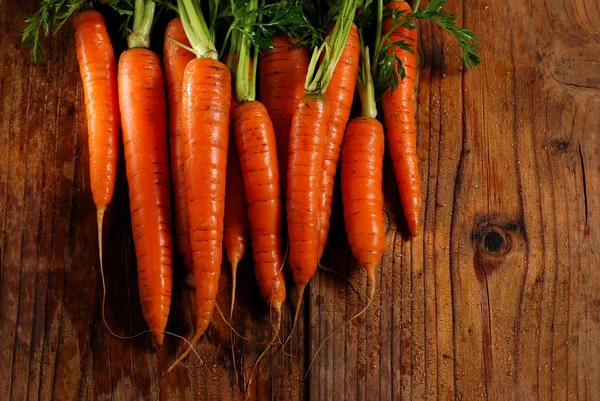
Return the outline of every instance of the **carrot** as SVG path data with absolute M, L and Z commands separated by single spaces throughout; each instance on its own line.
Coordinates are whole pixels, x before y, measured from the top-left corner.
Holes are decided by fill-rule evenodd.
M 250 377 L 259 362 L 278 336 L 281 324 L 281 309 L 286 297 L 285 283 L 282 271 L 283 264 L 282 245 L 282 210 L 276 141 L 274 130 L 266 109 L 260 102 L 250 100 L 239 104 L 233 111 L 233 121 L 236 143 L 240 157 L 247 202 L 256 279 L 262 296 L 275 314 L 275 318 L 273 338 L 255 362 Z
M 342 160 L 341 177 L 344 222 L 351 250 L 359 265 L 366 270 L 369 289 L 367 303 L 362 309 L 343 324 L 337 328 L 322 341 L 312 358 L 307 370 L 307 375 L 322 347 L 328 340 L 343 329 L 346 325 L 366 312 L 373 300 L 376 286 L 375 271 L 381 260 L 385 247 L 385 231 L 383 209 L 382 178 L 382 167 L 385 143 L 382 124 L 374 117 L 363 116 L 353 119 L 347 127 L 341 153 Z
M 372 67 L 368 47 L 363 43 L 362 31 L 360 36 L 361 63 L 357 80 L 358 91 L 362 104 L 362 116 L 353 120 L 347 127 L 342 148 L 342 163 L 341 174 L 344 221 L 352 253 L 367 273 L 369 290 L 367 302 L 363 309 L 325 338 L 316 351 L 309 364 L 307 374 L 325 342 L 366 311 L 372 303 L 375 291 L 375 270 L 381 260 L 385 247 L 385 232 L 383 211 L 382 178 L 382 164 L 384 149 L 383 128 L 376 119 L 377 111 L 373 76 L 378 78 L 379 89 L 383 88 L 387 96 L 393 96 L 388 89 L 394 89 L 399 77 L 403 76 L 393 52 L 399 49 L 409 54 L 417 40 L 404 42 L 396 36 L 398 27 L 412 26 L 412 20 L 429 19 L 439 24 L 459 40 L 466 66 L 479 64 L 479 59 L 472 43 L 476 38 L 469 29 L 455 27 L 455 15 L 443 13 L 439 10 L 446 1 L 430 2 L 425 10 L 418 14 L 400 13 L 411 8 L 404 3 L 391 3 L 399 7 L 386 22 L 383 18 L 383 0 L 377 0 L 377 27 L 375 33 L 375 45 L 374 60 Z M 402 66 L 414 70 L 416 64 Z M 382 28 L 387 30 L 382 36 Z M 401 64 L 407 60 L 400 59 Z
M 385 247 L 385 233 L 383 209 L 382 176 L 382 167 L 385 144 L 382 124 L 376 119 L 377 113 L 374 84 L 371 73 L 369 50 L 363 43 L 361 31 L 359 48 L 362 61 L 357 78 L 358 90 L 362 103 L 362 116 L 353 119 L 346 129 L 341 154 L 342 160 L 341 177 L 344 222 L 352 253 L 367 273 L 369 291 L 366 305 L 355 315 L 325 338 L 316 351 L 308 367 L 307 374 L 325 342 L 366 311 L 373 301 L 375 290 L 375 270 L 381 260 Z
M 222 260 L 226 172 L 229 137 L 231 86 L 230 72 L 226 65 L 217 60 L 217 52 L 198 3 L 190 0 L 178 0 L 177 4 L 184 29 L 196 58 L 188 63 L 184 73 L 182 91 L 182 125 L 184 138 L 185 176 L 189 223 L 197 313 L 196 330 L 190 346 L 168 369 L 169 372 L 188 354 L 208 327 L 215 307 Z
M 264 105 L 256 100 L 256 69 L 259 50 L 250 40 L 249 36 L 234 32 L 232 38 L 230 54 L 235 53 L 238 57 L 238 62 L 235 68 L 236 105 L 232 110 L 233 131 L 241 168 L 247 205 L 255 273 L 261 295 L 275 315 L 274 331 L 272 339 L 254 363 L 250 375 L 250 381 L 255 368 L 278 336 L 281 324 L 281 309 L 286 297 L 285 283 L 282 271 L 284 260 L 282 252 L 282 207 L 276 137 L 273 126 L 267 110 Z M 242 19 L 242 26 L 247 33 L 260 34 L 253 31 L 254 23 L 260 23 L 257 13 L 258 0 L 251 0 L 239 10 L 245 15 Z
M 129 49 L 122 54 L 118 66 L 118 86 L 127 180 L 128 180 L 132 225 L 137 261 L 139 289 L 143 315 L 151 331 L 156 345 L 162 345 L 170 307 L 172 286 L 172 250 L 170 180 L 166 131 L 166 106 L 164 88 L 165 83 L 160 61 L 157 55 L 148 49 L 150 28 L 154 17 L 154 3 L 150 1 L 136 4 L 132 33 L 128 37 Z
M 389 3 L 386 8 L 390 15 L 383 19 L 383 0 L 377 0 L 377 24 L 374 55 L 376 60 L 372 66 L 372 76 L 378 77 L 379 91 L 382 95 L 382 106 L 390 151 L 401 201 L 409 230 L 413 236 L 417 235 L 420 227 L 422 205 L 415 130 L 415 87 L 417 76 L 417 31 L 415 27 L 419 20 L 430 20 L 455 37 L 460 45 L 464 63 L 469 68 L 479 65 L 480 61 L 475 44 L 479 41 L 470 28 L 459 28 L 456 24 L 456 15 L 443 12 L 442 9 L 447 0 L 429 2 L 422 12 L 418 10 L 420 1 L 414 2 L 415 10 L 414 14 L 408 2 L 394 1 Z
M 261 293 L 266 302 L 279 314 L 285 298 L 285 284 L 281 270 L 283 263 L 281 229 L 281 222 L 282 214 L 275 134 L 266 109 L 259 101 L 247 101 L 239 104 L 233 110 L 233 122 L 235 139 L 240 158 L 248 211 L 255 271 Z
M 298 103 L 292 121 L 289 143 L 287 202 L 286 206 L 289 247 L 289 262 L 297 288 L 297 301 L 292 331 L 298 319 L 302 299 L 306 286 L 315 273 L 318 265 L 320 246 L 322 176 L 329 117 L 329 104 L 324 94 L 326 92 L 344 48 L 353 24 L 354 15 L 358 4 L 356 0 L 345 0 L 342 4 L 335 25 L 323 44 L 314 52 L 310 62 L 305 85 L 305 93 Z M 320 57 L 326 47 L 328 48 L 320 62 Z
M 235 302 L 238 263 L 244 255 L 249 241 L 250 230 L 248 219 L 248 212 L 239 157 L 235 144 L 234 130 L 232 124 L 230 127 L 230 143 L 228 156 L 226 186 L 224 225 L 224 244 L 231 267 L 232 277 L 230 310 L 229 319 L 232 362 L 234 369 L 234 373 L 237 381 L 237 367 L 235 361 L 235 356 L 233 336 L 235 330 L 232 325 L 233 323 L 233 314 Z M 234 58 L 230 60 L 229 55 L 225 55 L 223 62 L 228 65 L 231 60 L 233 70 L 237 67 L 238 55 L 234 53 Z M 232 91 L 231 104 L 231 121 L 233 118 L 233 112 L 237 105 L 236 96 L 234 91 Z
M 232 270 L 232 298 L 235 293 L 235 281 L 237 266 L 245 254 L 249 239 L 249 227 L 246 200 L 244 191 L 242 174 L 238 155 L 235 145 L 235 138 L 229 138 L 233 145 L 229 147 L 226 177 L 225 209 L 224 216 L 224 245 Z M 233 307 L 233 298 L 232 300 L 232 309 Z
M 149 26 L 154 16 L 154 3 L 150 1 L 135 7 L 133 31 L 128 38 L 129 49 L 122 54 L 118 66 L 118 85 L 127 179 L 129 186 L 130 206 L 134 241 L 137 259 L 139 289 L 143 315 L 151 331 L 157 346 L 162 345 L 170 307 L 172 286 L 172 251 L 170 179 L 166 130 L 167 126 L 164 81 L 160 60 L 155 53 L 146 48 L 149 44 Z
M 320 224 L 320 192 L 329 116 L 329 105 L 327 99 L 322 95 L 304 95 L 299 101 L 293 118 L 290 132 L 288 174 L 287 209 L 288 231 L 290 247 L 289 262 L 294 274 L 294 280 L 298 287 L 300 300 L 305 287 L 316 272 L 318 261 Z
M 237 383 L 237 367 L 235 363 L 235 355 L 233 335 L 234 331 L 233 324 L 233 314 L 235 302 L 237 275 L 237 268 L 246 251 L 248 245 L 250 232 L 248 218 L 248 212 L 243 184 L 243 180 L 239 158 L 235 144 L 235 138 L 233 135 L 233 129 L 231 126 L 230 133 L 230 142 L 227 164 L 224 223 L 224 245 L 231 268 L 232 275 L 230 313 L 229 317 L 232 363 L 234 367 L 234 372 Z M 235 107 L 235 100 L 232 96 L 231 105 L 231 112 Z
M 83 84 L 86 111 L 88 135 L 88 143 L 90 159 L 90 183 L 93 199 L 97 209 L 97 225 L 100 263 L 102 271 L 102 230 L 104 213 L 113 196 L 117 169 L 120 122 L 117 89 L 117 70 L 114 52 L 102 15 L 96 11 L 91 10 L 80 13 L 74 20 L 75 30 L 76 52 Z
M 396 52 L 396 56 L 400 59 L 407 75 L 399 83 L 398 91 L 387 90 L 381 101 L 390 154 L 393 165 L 401 201 L 409 230 L 413 236 L 417 235 L 420 225 L 422 204 L 421 199 L 421 187 L 416 144 L 415 123 L 414 92 L 417 69 L 417 30 L 403 26 L 399 26 L 390 33 L 388 38 L 392 43 L 403 40 L 413 49 L 413 54 L 407 51 L 393 47 L 389 47 L 388 54 Z M 412 12 L 410 5 L 403 1 L 388 3 L 386 10 L 404 11 L 408 17 Z M 393 17 L 385 17 L 383 21 L 383 30 L 387 33 L 394 25 Z
M 190 231 L 193 256 L 194 278 L 196 285 L 197 320 L 196 337 L 200 337 L 208 327 L 215 304 L 222 257 L 223 226 L 229 125 L 231 83 L 228 67 L 216 60 L 209 58 L 196 58 L 188 64 L 185 71 L 183 86 L 183 131 L 186 138 L 185 146 L 186 164 L 185 172 L 186 178 L 188 208 L 190 219 Z
M 308 52 L 305 46 L 296 47 L 296 41 L 284 35 L 272 38 L 272 49 L 263 52 L 259 58 L 259 91 L 261 101 L 267 109 L 273 125 L 276 136 L 282 194 L 286 192 L 288 149 L 291 121 L 298 101 L 304 93 L 304 84 L 308 68 Z
M 225 209 L 224 220 L 224 246 L 226 250 L 228 259 L 231 265 L 232 275 L 232 292 L 229 318 L 231 323 L 235 301 L 237 268 L 239 261 L 244 257 L 249 240 L 250 231 L 248 219 L 248 211 L 247 207 L 242 174 L 239 157 L 235 144 L 234 130 L 232 125 L 230 128 L 230 143 L 228 155 L 226 179 Z M 233 111 L 237 105 L 235 98 L 235 94 L 232 94 L 231 103 L 231 119 L 233 119 Z
M 382 180 L 382 167 L 385 143 L 382 124 L 373 117 L 361 116 L 352 120 L 346 130 L 342 151 L 341 181 L 344 222 L 351 250 L 358 263 L 367 271 L 370 287 L 369 300 L 374 292 L 375 283 L 374 271 L 380 262 L 385 248 L 385 233 L 383 209 Z
M 319 242 L 319 260 L 322 255 L 326 244 L 330 226 L 330 220 L 334 185 L 340 153 L 340 148 L 343 142 L 344 134 L 350 115 L 355 90 L 360 58 L 360 52 L 358 28 L 353 24 L 340 59 L 335 69 L 325 95 L 330 106 L 328 128 L 320 195 L 321 199 L 320 233 Z
M 194 58 L 194 54 L 182 47 L 178 43 L 189 46 L 180 18 L 175 18 L 168 23 L 165 33 L 163 60 L 166 83 L 168 106 L 168 121 L 170 162 L 173 191 L 174 221 L 174 238 L 178 254 L 187 270 L 192 271 L 192 255 L 189 231 L 189 218 L 187 205 L 184 166 L 185 162 L 183 153 L 184 141 L 181 118 L 182 112 L 182 84 L 185 67 Z
M 363 42 L 361 31 L 360 50 L 362 62 L 357 78 L 358 90 L 362 105 L 362 115 L 352 120 L 346 129 L 342 150 L 341 182 L 344 222 L 351 250 L 358 262 L 367 272 L 370 290 L 367 306 L 371 303 L 375 288 L 374 270 L 380 262 L 385 248 L 385 229 L 383 209 L 382 169 L 385 145 L 383 127 L 377 119 L 377 110 L 374 85 L 371 73 L 371 64 L 369 49 Z

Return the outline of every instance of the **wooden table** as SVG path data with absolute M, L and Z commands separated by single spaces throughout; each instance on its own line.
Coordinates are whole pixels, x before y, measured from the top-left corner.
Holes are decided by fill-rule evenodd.
M 326 343 L 305 380 L 306 366 L 322 340 L 360 309 L 365 301 L 343 277 L 364 293 L 366 280 L 348 251 L 338 198 L 323 264 L 337 273 L 321 272 L 312 280 L 299 326 L 284 354 L 280 348 L 267 355 L 250 387 L 248 398 L 258 400 L 600 400 L 600 143 L 600 3 L 596 0 L 453 0 L 448 8 L 479 35 L 482 65 L 473 71 L 463 70 L 457 44 L 439 29 L 423 23 L 420 34 L 422 64 L 418 100 L 418 135 L 424 203 L 424 233 L 411 240 L 406 236 L 389 159 L 385 164 L 387 248 L 379 273 L 375 307 Z M 161 350 L 153 351 L 149 334 L 127 341 L 111 336 L 102 323 L 102 290 L 99 272 L 95 211 L 90 194 L 85 114 L 71 25 L 48 44 L 49 58 L 45 65 L 34 66 L 20 44 L 23 18 L 35 10 L 34 1 L 4 0 L 0 10 L 0 400 L 238 400 L 242 394 L 235 382 L 228 326 L 217 316 L 197 349 L 202 362 L 192 355 L 169 375 L 165 370 L 187 345 L 170 336 Z M 116 193 L 105 222 L 106 320 L 117 333 L 133 334 L 145 329 L 139 305 L 125 176 L 122 163 Z M 235 328 L 250 340 L 234 339 L 238 373 L 247 384 L 250 366 L 271 335 L 267 311 L 254 285 L 248 257 L 242 266 Z M 194 310 L 191 282 L 177 266 L 169 330 L 191 339 Z M 225 263 L 220 306 L 228 304 L 228 267 Z M 290 291 L 283 328 L 288 334 L 295 291 Z M 157 44 L 165 25 L 158 25 Z

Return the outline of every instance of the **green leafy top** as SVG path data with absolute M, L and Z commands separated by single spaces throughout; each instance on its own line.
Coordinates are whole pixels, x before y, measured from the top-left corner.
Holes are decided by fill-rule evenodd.
M 461 48 L 464 63 L 468 68 L 472 68 L 479 64 L 480 60 L 475 45 L 479 40 L 471 29 L 458 27 L 456 23 L 457 15 L 444 12 L 443 8 L 448 0 L 433 0 L 422 10 L 418 10 L 420 1 L 416 0 L 413 14 L 408 14 L 404 11 L 394 10 L 383 13 L 383 0 L 378 0 L 377 9 L 377 30 L 374 55 L 377 62 L 372 64 L 372 74 L 377 77 L 377 93 L 382 94 L 389 89 L 393 92 L 398 88 L 399 82 L 398 75 L 402 80 L 406 75 L 406 71 L 396 53 L 398 50 L 412 53 L 416 50 L 403 40 L 392 43 L 389 39 L 390 34 L 401 25 L 409 29 L 416 29 L 415 21 L 428 20 L 438 25 L 456 38 Z M 381 28 L 383 17 L 392 17 L 393 25 L 387 32 L 383 33 Z
M 231 48 L 229 56 L 229 61 L 230 67 L 235 73 L 235 86 L 236 98 L 239 103 L 247 101 L 252 101 L 256 99 L 256 78 L 258 47 L 252 43 L 257 41 L 260 37 L 255 31 L 261 18 L 256 11 L 258 7 L 258 0 L 248 0 L 245 5 L 232 9 L 232 14 L 239 14 L 239 18 L 236 18 L 236 27 L 232 33 Z M 252 67 L 250 67 L 250 60 L 253 59 Z M 235 60 L 237 55 L 237 67 Z
M 46 54 L 41 43 L 43 38 L 52 35 L 56 34 L 73 14 L 88 7 L 88 0 L 42 0 L 40 7 L 35 13 L 28 16 L 24 21 L 27 25 L 22 34 L 22 43 L 24 47 L 32 47 L 31 54 L 35 63 L 39 63 L 46 59 Z M 131 7 L 130 0 L 99 0 L 99 3 L 106 5 L 118 12 L 121 15 L 129 16 L 133 14 L 133 7 Z
M 309 94 L 323 94 L 326 90 L 338 62 L 345 46 L 355 16 L 356 10 L 360 3 L 358 0 L 343 0 L 339 7 L 335 24 L 329 35 L 318 48 L 315 48 L 311 58 L 305 84 L 305 91 Z
M 256 99 L 256 71 L 258 55 L 261 50 L 272 49 L 272 38 L 279 33 L 296 40 L 297 45 L 310 45 L 317 42 L 321 37 L 321 31 L 315 27 L 305 11 L 312 7 L 307 0 L 283 0 L 266 5 L 264 0 L 230 0 L 228 6 L 218 17 L 219 22 L 228 28 L 222 52 L 227 48 L 226 44 L 229 43 L 229 66 L 235 78 L 237 102 L 250 101 Z M 252 68 L 250 61 L 253 60 Z
M 281 33 L 297 41 L 297 46 L 306 45 L 313 48 L 322 38 L 322 32 L 309 16 L 310 12 L 314 7 L 311 0 L 283 0 L 265 5 L 263 0 L 257 2 L 256 7 L 249 7 L 249 0 L 230 0 L 228 7 L 218 16 L 219 24 L 227 29 L 227 33 L 225 37 L 225 43 L 231 40 L 230 49 L 232 49 L 237 38 L 244 37 L 249 41 L 251 45 L 261 50 L 272 49 L 272 38 L 276 35 Z M 239 35 L 234 39 L 234 33 Z M 224 50 L 228 46 L 222 46 Z

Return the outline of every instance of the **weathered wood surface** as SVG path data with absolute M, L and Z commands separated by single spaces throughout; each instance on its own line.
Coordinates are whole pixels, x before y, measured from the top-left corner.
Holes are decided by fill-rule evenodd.
M 418 134 L 425 209 L 423 233 L 412 241 L 406 237 L 390 164 L 386 161 L 387 250 L 378 278 L 377 305 L 326 344 L 306 380 L 303 374 L 320 341 L 360 309 L 363 299 L 341 278 L 323 271 L 312 281 L 303 318 L 287 352 L 269 353 L 249 391 L 248 399 L 299 400 L 600 400 L 600 157 L 600 3 L 596 0 L 450 1 L 449 8 L 479 35 L 482 65 L 474 71 L 463 70 L 456 42 L 428 24 L 421 25 L 421 70 L 418 101 Z M 101 323 L 102 292 L 97 255 L 95 212 L 89 190 L 84 106 L 74 50 L 73 31 L 69 25 L 49 45 L 49 60 L 44 66 L 33 66 L 19 42 L 23 18 L 34 10 L 34 1 L 3 0 L 0 11 L 0 400 L 143 400 L 240 399 L 241 393 L 234 383 L 228 328 L 218 316 L 198 347 L 201 363 L 193 356 L 168 376 L 165 369 L 185 347 L 182 341 L 168 337 L 164 349 L 152 352 L 149 334 L 128 341 L 112 337 Z M 113 330 L 125 335 L 145 330 L 139 306 L 124 173 L 121 165 L 117 191 L 104 226 L 107 286 L 106 317 Z M 251 262 L 243 261 L 235 327 L 249 337 L 265 342 L 270 336 L 267 312 L 252 281 Z M 334 212 L 330 240 L 323 263 L 365 290 L 366 280 L 349 253 L 339 209 Z M 191 286 L 178 268 L 169 330 L 191 338 L 194 308 Z M 247 371 L 263 345 L 235 339 L 238 367 Z M 291 303 L 287 305 L 284 332 L 289 332 Z M 228 301 L 225 279 L 220 304 Z

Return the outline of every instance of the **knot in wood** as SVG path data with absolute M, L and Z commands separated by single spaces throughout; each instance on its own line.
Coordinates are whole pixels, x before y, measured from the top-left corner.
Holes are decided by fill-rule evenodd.
M 501 213 L 490 213 L 492 214 L 481 215 L 477 220 L 472 232 L 472 245 L 474 250 L 473 261 L 476 274 L 479 280 L 482 281 L 494 271 L 502 266 L 514 266 L 521 263 L 519 258 L 523 256 L 527 249 L 526 245 L 527 237 L 524 226 L 520 221 L 516 221 Z
M 493 224 L 485 224 L 475 229 L 472 235 L 474 248 L 477 254 L 480 256 L 497 258 L 506 255 L 512 248 L 513 243 L 512 232 L 504 227 Z

